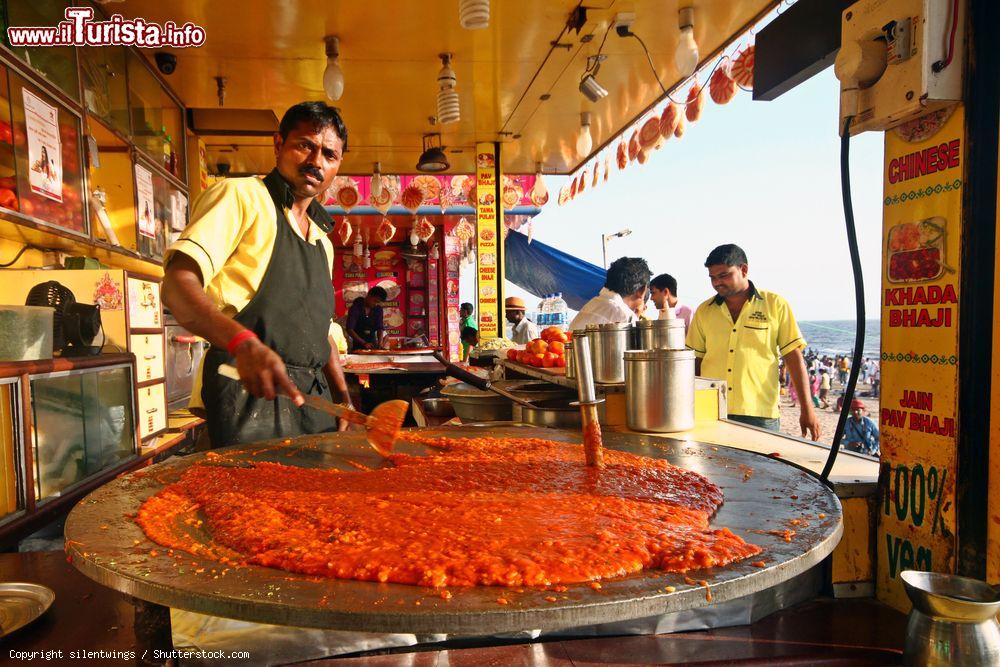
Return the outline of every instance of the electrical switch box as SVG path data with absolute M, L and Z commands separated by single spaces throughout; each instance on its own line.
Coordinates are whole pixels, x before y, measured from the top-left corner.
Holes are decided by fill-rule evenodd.
M 840 119 L 839 127 L 842 133 L 846 117 L 852 117 L 850 134 L 872 130 L 883 131 L 961 100 L 963 71 L 965 62 L 965 0 L 860 0 L 849 7 L 842 13 L 841 48 L 835 61 L 835 72 L 841 82 Z

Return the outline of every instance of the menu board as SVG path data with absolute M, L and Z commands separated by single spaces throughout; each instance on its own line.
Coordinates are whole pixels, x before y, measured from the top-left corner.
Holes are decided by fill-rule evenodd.
M 371 251 L 371 264 L 369 268 L 364 268 L 364 258 L 354 256 L 349 250 L 338 254 L 334 270 L 334 285 L 336 297 L 336 314 L 338 318 L 346 318 L 347 312 L 353 302 L 359 297 L 364 297 L 372 287 L 379 286 L 386 290 L 388 299 L 383 305 L 383 319 L 386 334 L 391 338 L 407 337 L 407 309 L 408 290 L 406 278 L 406 264 L 401 254 L 401 246 L 391 245 Z
M 440 245 L 432 240 L 427 263 L 427 312 L 428 316 L 427 333 L 429 344 L 433 347 L 438 347 L 441 343 L 441 332 L 439 316 L 440 308 L 439 293 Z
M 957 433 L 958 336 L 960 300 L 963 175 L 965 142 L 963 109 L 960 105 L 932 113 L 886 132 L 883 213 L 883 257 L 881 335 L 880 455 L 885 486 L 879 509 L 878 598 L 902 610 L 909 605 L 898 574 L 907 569 L 954 573 L 957 546 L 956 485 L 958 452 Z
M 457 236 L 448 232 L 445 237 L 445 280 L 446 346 L 450 360 L 458 362 L 461 358 L 461 349 L 459 309 L 460 305 L 459 293 L 461 241 Z
M 488 340 L 502 335 L 498 304 L 499 293 L 498 266 L 501 257 L 500 244 L 501 240 L 497 238 L 497 210 L 500 203 L 496 201 L 498 167 L 493 144 L 487 143 L 477 144 L 476 161 L 477 168 L 476 225 L 477 252 L 476 256 L 479 332 L 482 340 Z

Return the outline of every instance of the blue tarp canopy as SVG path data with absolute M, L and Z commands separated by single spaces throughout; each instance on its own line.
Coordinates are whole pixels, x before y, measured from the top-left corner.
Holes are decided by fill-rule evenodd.
M 603 268 L 577 258 L 546 244 L 535 241 L 529 244 L 525 234 L 511 230 L 505 241 L 505 257 L 506 279 L 536 296 L 560 292 L 570 309 L 579 311 L 585 303 L 598 294 L 606 279 L 606 272 Z

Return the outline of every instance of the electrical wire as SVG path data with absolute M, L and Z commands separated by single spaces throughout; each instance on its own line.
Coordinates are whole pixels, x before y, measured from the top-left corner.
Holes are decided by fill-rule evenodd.
M 958 21 L 958 15 L 959 5 L 958 0 L 953 0 L 951 15 L 951 25 L 947 50 L 947 54 L 944 60 L 940 60 L 932 64 L 932 70 L 936 73 L 941 72 L 951 64 L 954 54 L 954 47 Z
M 0 263 L 0 268 L 8 268 L 14 265 L 26 251 L 33 248 L 33 246 L 27 244 L 22 247 L 10 261 L 5 263 Z
M 665 96 L 671 102 L 680 106 L 687 106 L 689 102 L 675 100 L 663 84 L 661 79 L 652 61 L 649 51 L 644 42 L 638 35 L 630 31 L 621 36 L 635 38 L 643 48 L 646 58 L 654 77 Z M 729 55 L 723 54 L 709 72 L 706 81 L 710 80 L 720 65 L 726 60 L 732 58 Z
M 844 214 L 849 248 L 854 279 L 856 307 L 856 324 L 855 341 L 849 378 L 843 397 L 843 402 L 832 445 L 820 478 L 829 485 L 828 479 L 838 455 L 845 429 L 860 371 L 865 337 L 865 309 L 863 277 L 855 225 L 850 183 L 849 151 L 850 139 L 850 129 L 853 117 L 845 118 L 841 142 L 841 184 Z

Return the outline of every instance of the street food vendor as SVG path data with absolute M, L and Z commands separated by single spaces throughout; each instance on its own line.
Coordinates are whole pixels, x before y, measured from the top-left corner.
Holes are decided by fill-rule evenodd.
M 748 261 L 745 252 L 733 243 L 714 248 L 704 263 L 716 294 L 697 308 L 686 338 L 686 345 L 696 352 L 696 374 L 726 380 L 729 388 L 728 397 L 729 419 L 774 431 L 780 431 L 778 366 L 780 358 L 784 360 L 798 396 L 810 396 L 809 382 L 802 350 L 806 345 L 788 302 L 777 294 L 758 289 L 748 278 Z M 802 400 L 800 418 L 801 436 L 809 434 L 813 440 L 818 440 L 821 428 L 811 401 Z
M 512 325 L 511 340 L 517 344 L 526 344 L 540 336 L 538 326 L 527 318 L 526 313 L 526 305 L 523 299 L 513 296 L 505 299 L 505 311 L 507 321 Z
M 379 286 L 374 286 L 368 292 L 366 296 L 356 298 L 349 309 L 346 322 L 346 331 L 352 350 L 360 350 L 384 349 L 385 337 L 384 315 L 382 305 L 388 298 L 387 290 Z
M 347 129 L 337 110 L 321 102 L 302 102 L 286 110 L 274 139 L 276 166 L 266 177 L 227 178 L 208 188 L 194 203 L 191 223 L 166 253 L 162 299 L 182 326 L 212 343 L 192 394 L 192 408 L 205 414 L 212 447 L 333 430 L 338 426 L 334 418 L 313 409 L 301 409 L 304 392 L 351 404 L 337 352 L 331 350 L 328 335 L 335 307 L 332 282 L 333 248 L 327 236 L 333 222 L 315 197 L 327 189 L 337 174 L 347 143 Z M 237 366 L 241 383 L 220 376 L 217 370 L 222 363 Z
M 570 324 L 570 329 L 574 331 L 585 329 L 587 325 L 626 322 L 633 322 L 636 318 L 636 312 L 647 299 L 649 291 L 649 285 L 652 274 L 645 260 L 641 258 L 622 257 L 614 261 L 608 269 L 605 285 L 598 294 L 585 304 Z

